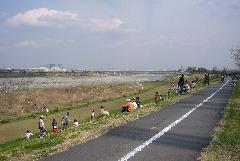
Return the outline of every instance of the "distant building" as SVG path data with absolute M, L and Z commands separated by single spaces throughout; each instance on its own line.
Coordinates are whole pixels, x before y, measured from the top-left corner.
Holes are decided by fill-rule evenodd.
M 49 64 L 51 65 L 47 65 L 50 67 L 45 67 L 33 68 L 29 68 L 28 71 L 33 72 L 66 72 L 67 70 L 63 68 L 61 64 Z
M 66 72 L 67 70 L 63 68 L 59 67 L 53 67 L 49 69 L 49 72 Z

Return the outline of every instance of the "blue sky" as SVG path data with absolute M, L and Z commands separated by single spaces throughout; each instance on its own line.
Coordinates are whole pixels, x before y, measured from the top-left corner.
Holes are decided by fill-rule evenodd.
M 52 63 L 61 64 L 68 69 L 72 68 L 96 70 L 118 69 L 152 70 L 167 69 L 175 69 L 181 66 L 202 66 L 210 69 L 215 66 L 221 69 L 224 67 L 231 68 L 235 67 L 230 57 L 229 50 L 235 46 L 240 44 L 240 0 L 234 0 L 134 0 L 64 0 L 1 0 L 0 5 L 0 66 L 15 68 L 37 67 Z

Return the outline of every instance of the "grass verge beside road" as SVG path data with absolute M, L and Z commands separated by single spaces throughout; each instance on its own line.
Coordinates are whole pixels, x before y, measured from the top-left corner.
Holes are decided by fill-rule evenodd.
M 202 153 L 201 160 L 204 161 L 239 161 L 240 159 L 240 82 L 238 82 L 238 84 L 235 88 L 233 92 L 233 94 L 225 111 L 224 116 L 220 123 L 220 127 L 216 128 L 216 130 L 213 139 L 208 147 L 205 152 Z

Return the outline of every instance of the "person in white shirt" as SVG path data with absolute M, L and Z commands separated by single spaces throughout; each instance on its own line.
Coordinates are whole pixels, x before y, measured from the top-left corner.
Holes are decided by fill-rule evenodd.
M 191 88 L 194 89 L 196 88 L 196 82 L 192 81 L 192 83 Z
M 109 115 L 111 114 L 109 112 L 104 110 L 103 107 L 104 106 L 101 106 L 100 111 L 100 117 L 104 117 L 104 115 L 110 116 Z
M 134 104 L 134 109 L 137 109 L 137 105 L 138 106 L 134 97 L 132 99 L 133 106 Z
M 29 131 L 31 130 L 27 130 L 27 134 L 26 132 L 25 137 L 28 141 L 32 135 L 33 137 L 33 134 Z
M 95 117 L 95 112 L 96 111 L 92 110 L 91 117 L 91 121 L 94 121 Z
M 73 125 L 75 127 L 73 128 L 77 128 L 79 125 L 79 124 L 76 118 L 75 117 Z

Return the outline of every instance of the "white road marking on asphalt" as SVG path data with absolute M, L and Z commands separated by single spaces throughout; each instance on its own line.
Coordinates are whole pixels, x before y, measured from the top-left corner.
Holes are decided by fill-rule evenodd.
M 166 127 L 161 131 L 152 137 L 148 140 L 144 142 L 144 143 L 137 147 L 133 150 L 124 156 L 120 159 L 117 161 L 126 161 L 132 157 L 137 153 L 141 151 L 147 146 L 151 144 L 151 143 L 159 138 L 175 126 L 187 117 L 194 111 L 199 107 L 201 106 L 210 99 L 218 92 L 223 89 L 224 85 L 225 87 L 229 81 L 229 80 L 216 91 L 206 99 L 202 101 L 202 103 L 200 103 L 190 110 L 185 114 L 175 121 L 168 126 Z

